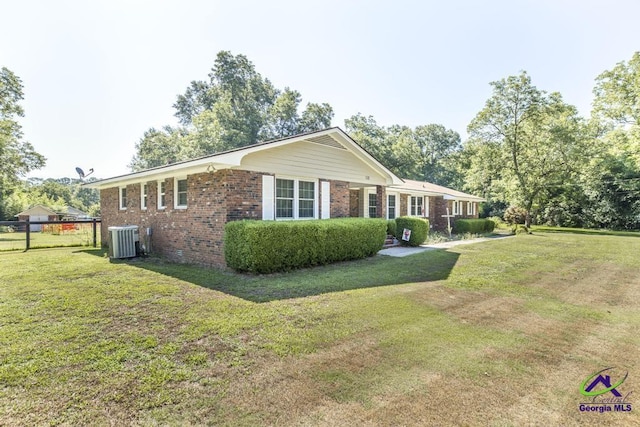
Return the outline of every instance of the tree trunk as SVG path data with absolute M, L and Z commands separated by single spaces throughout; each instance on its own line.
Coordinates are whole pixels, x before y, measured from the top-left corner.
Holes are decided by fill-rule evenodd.
M 533 200 L 530 200 L 527 204 L 525 210 L 526 210 L 525 221 L 525 226 L 529 231 L 531 227 L 532 218 L 531 215 L 531 211 L 533 203 Z

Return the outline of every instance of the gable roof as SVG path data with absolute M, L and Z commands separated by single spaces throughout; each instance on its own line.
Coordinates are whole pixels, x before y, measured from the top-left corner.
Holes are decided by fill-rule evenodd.
M 394 185 L 389 189 L 395 189 L 403 191 L 422 193 L 426 195 L 437 196 L 443 196 L 445 200 L 456 200 L 482 202 L 486 199 L 455 190 L 450 188 L 427 182 L 404 179 L 404 183 L 399 185 Z
M 89 217 L 89 214 L 76 208 L 70 206 L 66 206 L 62 211 L 58 212 L 60 214 L 69 216 L 80 217 Z
M 15 217 L 21 216 L 34 215 L 58 215 L 55 211 L 41 204 L 37 204 L 15 215 Z
M 181 176 L 215 170 L 241 167 L 242 160 L 248 155 L 274 149 L 288 145 L 303 142 L 309 142 L 328 147 L 345 149 L 366 167 L 374 173 L 388 185 L 401 185 L 403 181 L 387 168 L 343 131 L 337 127 L 327 129 L 264 142 L 202 157 L 185 161 L 178 162 L 133 173 L 95 181 L 82 185 L 87 187 L 100 189 L 166 178 L 176 176 Z

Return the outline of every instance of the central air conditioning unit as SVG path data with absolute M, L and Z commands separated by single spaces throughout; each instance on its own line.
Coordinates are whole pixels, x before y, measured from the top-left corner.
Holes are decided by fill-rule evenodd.
M 139 242 L 139 235 L 138 226 L 113 226 L 108 228 L 109 238 L 110 238 L 109 253 L 110 257 L 116 259 L 131 258 L 136 256 L 138 252 Z

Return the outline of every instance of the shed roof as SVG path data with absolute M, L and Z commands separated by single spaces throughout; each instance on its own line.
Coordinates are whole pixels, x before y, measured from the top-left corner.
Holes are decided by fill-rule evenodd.
M 37 204 L 15 215 L 16 217 L 20 216 L 43 215 L 57 215 L 57 213 L 53 210 L 47 207 L 40 204 Z

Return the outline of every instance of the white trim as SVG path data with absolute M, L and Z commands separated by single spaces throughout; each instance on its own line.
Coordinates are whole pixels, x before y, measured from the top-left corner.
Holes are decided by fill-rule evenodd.
M 176 174 L 183 176 L 206 172 L 212 168 L 216 170 L 238 168 L 246 155 L 270 149 L 327 135 L 331 136 L 371 169 L 386 181 L 386 185 L 400 185 L 404 182 L 359 145 L 347 134 L 339 128 L 331 128 L 320 131 L 297 135 L 279 140 L 275 140 L 200 158 L 154 168 L 139 172 L 105 179 L 84 184 L 82 185 L 90 188 L 103 189 L 125 184 L 139 183 L 143 178 L 149 180 L 158 180 L 164 178 L 170 178 Z
M 408 198 L 407 205 L 408 209 L 407 216 L 418 217 L 425 217 L 424 213 L 425 211 L 425 200 L 424 202 L 425 197 L 422 195 L 409 195 Z M 413 214 L 411 213 L 412 203 L 412 198 L 416 198 L 416 200 L 422 200 L 421 206 L 421 212 L 418 214 Z M 417 205 L 416 203 L 416 207 L 417 209 Z
M 124 190 L 126 194 L 127 190 L 127 186 L 120 186 L 122 187 L 118 187 L 118 192 L 119 210 L 127 210 L 128 199 L 128 195 L 126 195 L 125 195 L 125 199 L 123 202 L 123 190 Z
M 140 206 L 141 210 L 147 210 L 148 206 L 149 199 L 148 196 L 148 184 L 144 182 L 140 184 Z M 146 201 L 146 207 L 145 204 L 145 199 Z
M 321 184 L 321 204 L 322 206 L 320 219 L 330 219 L 330 206 L 331 200 L 330 202 L 331 197 L 330 190 L 330 181 L 321 181 L 320 186 Z
M 275 220 L 275 177 L 271 175 L 262 175 L 262 220 Z
M 430 216 L 430 196 L 424 196 L 423 205 L 423 217 L 428 219 Z
M 371 196 L 375 196 L 375 217 L 377 218 L 379 213 L 378 213 L 377 209 L 378 205 L 378 201 L 377 199 L 378 195 L 377 191 L 369 191 L 368 193 L 367 191 L 366 206 L 366 210 L 365 208 L 366 216 L 367 218 L 371 218 L 371 213 L 370 211 L 372 207 L 371 202 Z
M 365 188 L 363 192 L 364 196 L 361 205 L 363 210 L 362 211 L 362 216 L 365 218 L 370 218 L 369 209 L 370 205 L 369 204 L 369 196 L 372 194 L 376 195 L 376 199 L 377 197 L 377 190 L 375 187 L 373 188 L 368 187 L 370 188 Z
M 188 199 L 186 204 L 182 205 L 178 204 L 179 197 L 178 196 L 178 182 L 181 181 L 185 181 L 187 184 L 187 188 L 185 191 L 187 198 L 188 196 L 188 181 L 186 176 L 183 176 L 174 178 L 173 193 L 174 209 L 187 209 L 188 207 Z
M 158 180 L 157 183 L 157 208 L 158 210 L 162 210 L 166 209 L 166 180 Z M 165 203 L 163 204 L 161 203 L 163 194 L 165 197 Z M 165 186 L 164 191 L 161 191 L 162 183 Z
M 476 206 L 477 206 L 475 202 L 467 201 L 467 216 L 476 215 Z
M 452 214 L 458 216 L 462 216 L 462 201 L 458 200 L 453 200 L 453 210 Z
M 387 193 L 387 201 L 386 218 L 389 219 L 394 219 L 399 217 L 400 209 L 400 195 L 397 193 Z M 394 211 L 395 209 L 394 215 L 395 213 L 394 218 L 390 218 L 389 211 L 390 205 L 389 201 L 391 196 L 395 197 L 394 202 Z

